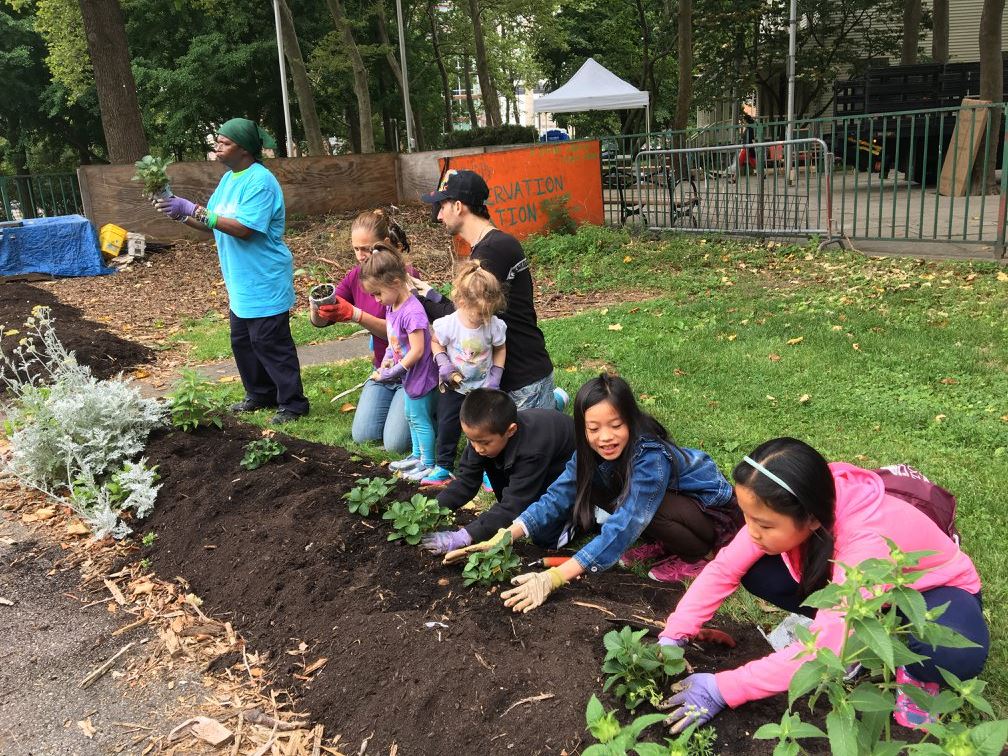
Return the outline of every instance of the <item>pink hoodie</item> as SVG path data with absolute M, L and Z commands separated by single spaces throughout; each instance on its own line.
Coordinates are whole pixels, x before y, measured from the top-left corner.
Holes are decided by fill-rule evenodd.
M 911 586 L 920 592 L 942 586 L 958 587 L 972 593 L 980 592 L 980 579 L 970 558 L 922 512 L 904 501 L 886 494 L 881 480 L 876 473 L 845 463 L 832 463 L 830 467 L 836 484 L 835 561 L 855 565 L 869 558 L 887 558 L 889 549 L 883 537 L 891 538 L 903 551 L 934 551 L 933 555 L 920 560 L 920 568 L 929 570 Z M 673 639 L 693 636 L 714 614 L 725 598 L 736 590 L 749 568 L 764 555 L 743 528 L 693 582 L 669 618 L 661 636 Z M 716 680 L 722 696 L 730 707 L 786 691 L 794 674 L 804 661 L 794 659 L 803 646 L 798 643 L 732 670 L 716 673 Z M 843 618 L 839 612 L 819 610 L 810 631 L 819 631 L 818 644 L 839 652 L 842 644 Z M 798 550 L 781 555 L 788 570 L 796 581 L 800 580 L 800 564 Z M 840 584 L 844 579 L 843 569 L 834 565 L 832 580 Z

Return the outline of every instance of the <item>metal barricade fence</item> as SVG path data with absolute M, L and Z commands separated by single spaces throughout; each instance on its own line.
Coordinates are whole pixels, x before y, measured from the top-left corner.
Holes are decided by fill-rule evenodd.
M 75 173 L 49 174 L 0 176 L 0 207 L 3 221 L 15 221 L 27 218 L 46 217 L 74 214 L 81 214 L 83 206 L 77 177 Z
M 832 157 L 822 139 L 807 139 L 641 151 L 635 156 L 630 173 L 624 173 L 624 210 L 626 217 L 639 216 L 642 224 L 650 229 L 781 237 L 819 235 L 828 240 L 833 237 L 831 190 Z
M 798 120 L 794 130 L 796 138 L 820 140 L 832 157 L 830 189 L 834 233 L 856 240 L 941 242 L 991 245 L 997 258 L 1004 255 L 1006 231 L 1003 199 L 1008 193 L 1008 106 L 979 104 L 962 107 Z M 701 182 L 694 178 L 702 202 L 706 181 L 729 170 L 738 157 L 731 152 L 742 149 L 740 134 L 748 127 L 753 143 L 775 145 L 785 134 L 786 122 L 759 120 L 744 128 L 725 123 L 688 131 L 652 133 L 649 143 L 645 134 L 602 137 L 602 178 L 607 222 L 615 224 L 640 221 L 634 166 L 636 155 L 685 148 L 718 148 L 714 154 L 695 159 Z M 960 154 L 975 155 L 976 167 L 969 190 L 957 195 L 940 191 L 939 180 L 943 170 L 960 173 Z M 779 193 L 777 215 L 800 213 L 801 195 Z M 767 163 L 766 192 L 773 186 L 773 170 L 781 162 L 772 156 Z M 753 201 L 727 199 L 738 204 L 742 216 Z M 646 206 L 648 179 L 644 176 L 642 195 Z M 818 171 L 814 182 L 818 189 L 823 173 Z M 801 184 L 803 164 L 795 166 Z M 991 174 L 992 164 L 1001 175 Z

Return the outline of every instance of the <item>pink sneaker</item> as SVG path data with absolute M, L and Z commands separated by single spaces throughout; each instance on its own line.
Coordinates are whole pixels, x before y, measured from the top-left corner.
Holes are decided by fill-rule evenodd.
M 626 568 L 630 568 L 638 564 L 664 556 L 665 554 L 663 545 L 657 542 L 650 542 L 627 550 L 619 559 L 619 566 Z
M 693 563 L 687 562 L 674 554 L 659 562 L 652 567 L 648 574 L 651 579 L 661 582 L 678 582 L 698 576 L 708 561 L 703 559 Z
M 896 707 L 893 713 L 894 720 L 902 726 L 912 729 L 918 729 L 938 721 L 936 717 L 918 707 L 913 700 L 902 691 L 906 686 L 912 686 L 920 689 L 932 697 L 937 696 L 939 692 L 939 685 L 935 683 L 928 683 L 917 680 L 906 671 L 905 667 L 898 667 L 896 671 L 897 694 L 896 699 Z

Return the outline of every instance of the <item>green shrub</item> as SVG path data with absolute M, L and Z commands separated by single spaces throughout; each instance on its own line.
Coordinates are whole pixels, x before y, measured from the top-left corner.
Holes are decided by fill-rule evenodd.
M 444 147 L 449 148 L 460 148 L 478 146 L 509 145 L 513 144 L 518 145 L 536 142 L 538 137 L 536 129 L 530 126 L 520 126 L 512 124 L 507 124 L 495 127 L 482 127 L 475 129 L 452 131 L 444 136 Z
M 384 478 L 376 477 L 358 479 L 358 485 L 342 496 L 348 503 L 348 508 L 351 513 L 365 517 L 369 515 L 373 509 L 377 509 L 379 504 L 395 486 L 391 480 Z
M 520 559 L 512 551 L 512 537 L 508 531 L 498 543 L 485 552 L 476 552 L 471 554 L 463 570 L 463 585 L 468 586 L 474 583 L 479 583 L 486 586 L 507 581 L 516 573 L 520 566 Z
M 442 524 L 453 521 L 452 511 L 439 505 L 436 499 L 431 499 L 421 494 L 415 494 L 409 502 L 394 502 L 383 515 L 383 519 L 392 521 L 393 531 L 388 537 L 388 541 L 402 540 L 412 545 L 418 544 L 424 534 L 434 530 Z
M 271 438 L 262 438 L 248 443 L 244 448 L 245 453 L 239 465 L 246 470 L 255 470 L 274 458 L 283 454 L 287 450 L 281 443 Z
M 201 425 L 213 425 L 221 429 L 223 423 L 223 416 L 226 406 L 226 402 L 212 393 L 213 384 L 191 369 L 184 369 L 179 380 L 168 395 L 170 406 L 170 416 L 173 426 L 184 431 L 194 430 Z
M 647 634 L 647 630 L 634 631 L 626 626 L 619 630 L 613 630 L 604 635 L 604 644 L 607 651 L 602 670 L 608 674 L 603 690 L 608 690 L 615 685 L 614 693 L 631 712 L 644 701 L 656 706 L 662 699 L 661 690 L 665 682 L 681 674 L 685 668 L 682 648 L 673 645 L 661 646 L 651 643 L 642 643 L 642 638 Z
M 571 235 L 577 232 L 578 224 L 570 214 L 569 203 L 570 197 L 568 193 L 544 199 L 541 203 L 541 207 L 547 217 L 547 228 L 551 234 Z

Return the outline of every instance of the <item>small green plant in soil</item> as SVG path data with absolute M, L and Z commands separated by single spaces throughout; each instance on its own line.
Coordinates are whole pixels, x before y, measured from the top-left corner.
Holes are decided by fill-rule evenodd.
M 268 462 L 272 459 L 281 455 L 286 451 L 286 447 L 279 442 L 272 438 L 262 438 L 248 443 L 244 448 L 245 453 L 239 465 L 246 470 L 255 470 Z
M 358 479 L 358 485 L 342 496 L 348 503 L 349 512 L 365 517 L 373 510 L 377 510 L 378 506 L 395 486 L 390 479 L 376 477 Z
M 417 545 L 425 533 L 435 530 L 438 526 L 453 521 L 452 511 L 440 506 L 437 501 L 417 493 L 407 502 L 394 502 L 383 515 L 383 519 L 392 521 L 393 532 L 388 535 L 388 541 L 402 540 L 411 545 Z
M 463 585 L 467 586 L 477 583 L 486 586 L 507 581 L 517 572 L 520 566 L 520 558 L 514 554 L 512 547 L 512 536 L 507 532 L 500 541 L 487 551 L 471 554 L 463 570 Z
M 582 752 L 583 756 L 626 756 L 631 753 L 641 756 L 711 756 L 713 743 L 717 735 L 711 727 L 697 732 L 695 724 L 687 727 L 673 739 L 666 739 L 665 745 L 637 740 L 644 730 L 664 720 L 665 714 L 649 714 L 637 717 L 626 726 L 621 726 L 614 711 L 606 711 L 597 697 L 593 694 L 586 708 L 587 729 L 599 743 L 591 745 Z
M 151 559 L 145 557 L 139 561 L 139 565 L 142 570 L 149 570 L 152 564 Z
M 135 173 L 131 180 L 142 182 L 147 195 L 158 195 L 170 185 L 166 170 L 171 161 L 166 159 L 161 159 L 147 154 L 142 159 L 135 162 Z
M 170 404 L 170 415 L 173 426 L 184 431 L 194 430 L 198 427 L 213 425 L 220 429 L 223 424 L 223 414 L 225 410 L 225 401 L 213 393 L 213 384 L 191 369 L 186 368 L 168 396 Z
M 151 531 L 143 535 L 141 541 L 143 546 L 148 547 L 154 544 L 157 538 L 157 534 L 155 531 Z
M 648 630 L 635 631 L 626 626 L 619 630 L 611 630 L 603 638 L 607 652 L 602 669 L 608 676 L 602 689 L 607 691 L 614 686 L 614 694 L 623 701 L 628 710 L 632 711 L 642 703 L 647 702 L 654 706 L 662 700 L 661 691 L 665 682 L 680 675 L 685 668 L 682 649 L 677 646 L 660 646 L 656 644 L 641 642 Z
M 547 216 L 547 227 L 552 234 L 573 234 L 577 233 L 578 224 L 570 214 L 569 206 L 570 194 L 564 194 L 556 197 L 544 199 L 540 206 Z
M 987 684 L 979 679 L 964 681 L 941 669 L 947 687 L 933 697 L 916 687 L 904 686 L 904 691 L 917 706 L 942 720 L 923 729 L 919 741 L 911 744 L 892 739 L 890 726 L 896 703 L 896 668 L 926 659 L 908 648 L 906 641 L 911 634 L 933 646 L 968 647 L 975 645 L 948 627 L 935 623 L 947 606 L 928 609 L 921 594 L 909 586 L 926 572 L 918 568 L 921 558 L 932 552 L 903 552 L 889 539 L 889 559 L 869 559 L 855 566 L 842 565 L 847 578 L 843 584 L 834 583 L 808 597 L 805 604 L 818 609 L 832 609 L 844 612 L 843 644 L 838 654 L 826 647 L 816 648 L 814 635 L 802 626 L 796 630 L 808 659 L 796 672 L 788 689 L 789 707 L 779 723 L 762 725 L 753 737 L 779 741 L 773 753 L 792 755 L 801 753 L 800 739 L 828 738 L 831 752 L 843 756 L 862 754 L 1000 754 L 1008 738 L 1008 720 L 994 720 L 994 710 L 981 694 Z M 827 697 L 826 732 L 803 720 L 794 710 L 796 701 L 807 694 L 810 711 L 822 696 Z M 845 679 L 848 669 L 859 662 L 868 675 L 850 683 Z M 975 721 L 974 713 L 985 714 L 993 719 L 969 726 L 963 720 Z

